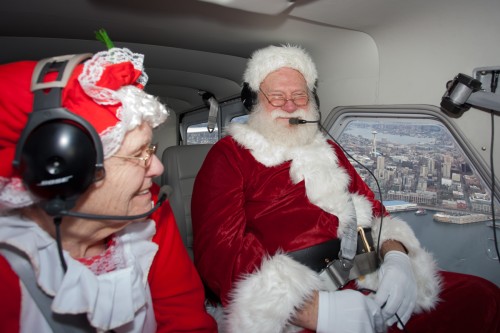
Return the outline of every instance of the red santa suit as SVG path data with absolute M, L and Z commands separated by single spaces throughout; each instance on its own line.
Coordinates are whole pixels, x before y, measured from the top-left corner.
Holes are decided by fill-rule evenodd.
M 198 275 L 183 245 L 169 203 L 165 202 L 160 209 L 155 212 L 150 220 L 140 223 L 133 223 L 115 235 L 115 243 L 119 244 L 114 255 L 110 267 L 118 265 L 116 258 L 123 257 L 124 268 L 110 270 L 98 275 L 94 274 L 87 266 L 65 254 L 68 270 L 64 275 L 59 262 L 55 240 L 47 234 L 35 223 L 16 215 L 0 216 L 0 243 L 8 244 L 26 253 L 36 273 L 38 286 L 53 298 L 52 311 L 59 314 L 85 313 L 90 323 L 101 331 L 132 332 L 217 332 L 215 321 L 204 309 L 204 290 Z M 51 332 L 50 328 L 27 290 L 7 261 L 0 254 L 0 293 L 9 306 L 4 306 L 0 316 L 0 332 Z
M 324 289 L 317 273 L 289 257 L 285 253 L 310 247 L 334 238 L 342 238 L 349 223 L 356 222 L 358 226 L 371 227 L 373 239 L 377 242 L 382 214 L 383 219 L 380 243 L 390 239 L 400 241 L 407 248 L 418 287 L 416 314 L 435 308 L 438 303 L 442 275 L 438 273 L 433 257 L 421 247 L 410 227 L 398 218 L 389 216 L 337 145 L 329 141 L 319 132 L 311 143 L 296 147 L 285 147 L 273 145 L 260 134 L 245 124 L 230 124 L 228 131 L 229 135 L 216 143 L 209 153 L 195 181 L 192 202 L 192 213 L 195 263 L 205 283 L 219 297 L 226 312 L 225 329 L 229 332 L 290 332 L 299 330 L 288 322 L 294 312 L 314 290 Z M 358 286 L 376 290 L 378 286 L 378 275 L 375 271 L 357 282 Z M 493 300 L 500 301 L 498 288 L 487 281 L 481 281 L 487 292 L 493 291 Z M 481 318 L 479 322 L 498 314 L 498 303 L 486 318 Z M 483 302 L 485 293 L 481 293 L 477 303 Z

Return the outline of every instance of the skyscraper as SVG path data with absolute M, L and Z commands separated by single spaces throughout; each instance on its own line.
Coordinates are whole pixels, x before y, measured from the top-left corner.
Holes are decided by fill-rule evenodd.
M 374 130 L 372 133 L 373 137 L 372 150 L 372 154 L 375 158 L 377 156 L 376 151 L 376 139 L 377 131 Z

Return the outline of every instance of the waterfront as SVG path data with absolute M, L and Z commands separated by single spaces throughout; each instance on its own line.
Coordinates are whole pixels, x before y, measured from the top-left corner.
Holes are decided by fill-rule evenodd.
M 500 265 L 496 257 L 493 239 L 493 228 L 488 225 L 488 222 L 481 222 L 465 224 L 439 223 L 433 220 L 433 216 L 437 211 L 427 209 L 427 214 L 418 216 L 414 211 L 392 213 L 393 216 L 397 216 L 408 222 L 424 247 L 430 252 L 435 253 L 436 260 L 439 267 L 444 270 L 471 274 L 483 277 L 491 281 L 500 287 Z M 500 239 L 500 230 L 497 228 L 497 240 Z

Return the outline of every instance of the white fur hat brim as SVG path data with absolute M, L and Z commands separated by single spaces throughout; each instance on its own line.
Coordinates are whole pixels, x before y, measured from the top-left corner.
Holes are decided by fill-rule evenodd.
M 292 45 L 282 45 L 280 46 L 271 46 L 255 51 L 249 60 L 243 77 L 244 81 L 248 83 L 250 87 L 253 91 L 258 91 L 261 83 L 270 73 L 284 67 L 292 68 L 298 71 L 303 75 L 310 90 L 314 90 L 317 78 L 317 69 L 309 54 L 301 47 Z

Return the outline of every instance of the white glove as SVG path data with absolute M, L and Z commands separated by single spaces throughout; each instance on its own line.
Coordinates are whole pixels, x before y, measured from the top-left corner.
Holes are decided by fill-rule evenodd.
M 379 276 L 380 284 L 375 296 L 375 301 L 382 309 L 382 315 L 386 321 L 387 326 L 391 326 L 398 321 L 395 314 L 397 313 L 403 324 L 407 323 L 411 316 L 416 304 L 417 292 L 417 285 L 408 255 L 399 251 L 389 251 L 385 256 L 382 264 L 379 270 Z M 398 328 L 403 329 L 402 325 L 398 322 Z
M 332 292 L 319 291 L 317 333 L 325 333 L 329 332 L 346 333 L 385 332 L 386 328 L 381 312 L 380 308 L 373 299 L 355 290 L 344 290 Z

